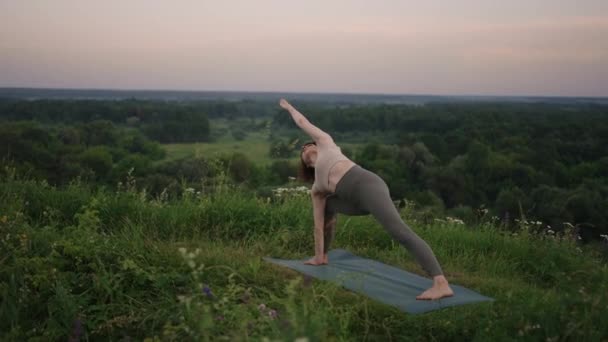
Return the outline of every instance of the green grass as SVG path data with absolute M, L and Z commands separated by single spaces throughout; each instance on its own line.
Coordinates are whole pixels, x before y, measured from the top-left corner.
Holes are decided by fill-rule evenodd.
M 249 132 L 244 140 L 236 140 L 230 133 L 230 122 L 222 119 L 216 119 L 211 122 L 213 132 L 224 132 L 215 137 L 214 142 L 199 143 L 161 144 L 167 153 L 164 161 L 197 157 L 210 158 L 231 155 L 234 153 L 242 153 L 253 162 L 258 165 L 268 165 L 274 160 L 269 156 L 270 144 L 268 137 L 268 132 L 262 131 Z M 361 144 L 350 143 L 343 143 L 339 146 L 353 150 Z M 290 160 L 296 162 L 300 159 L 295 152 L 294 155 Z
M 239 152 L 244 154 L 251 160 L 257 164 L 266 165 L 272 161 L 268 153 L 270 144 L 260 133 L 252 133 L 246 140 L 239 141 L 227 136 L 225 136 L 215 142 L 205 143 L 193 143 L 163 144 L 162 146 L 167 153 L 165 160 L 169 160 L 196 157 L 210 158 L 223 155 L 229 155 Z M 293 159 L 296 160 L 295 156 Z
M 411 315 L 321 280 L 306 284 L 299 273 L 261 261 L 265 255 L 302 259 L 313 251 L 311 208 L 307 196 L 278 199 L 258 198 L 222 184 L 214 194 L 193 195 L 172 203 L 145 199 L 136 191 L 110 192 L 75 184 L 61 190 L 34 181 L 1 181 L 0 187 L 0 340 L 31 341 L 65 340 L 80 334 L 81 340 L 204 340 L 260 340 L 264 337 L 289 341 L 306 336 L 310 341 L 475 340 L 605 341 L 608 335 L 606 320 L 608 269 L 600 254 L 587 246 L 577 247 L 572 240 L 533 235 L 523 228 L 516 237 L 488 223 L 473 227 L 441 222 L 422 224 L 412 207 L 401 212 L 407 222 L 433 248 L 447 276 L 453 282 L 497 299 L 493 302 L 453 307 L 420 315 Z M 393 241 L 371 217 L 340 217 L 334 248 L 340 248 L 424 275 L 405 249 Z
M 234 153 L 242 153 L 257 165 L 269 165 L 274 159 L 269 156 L 270 143 L 264 133 L 260 132 L 254 132 L 248 134 L 246 139 L 239 141 L 228 134 L 224 135 L 213 142 L 205 143 L 185 143 L 163 144 L 162 145 L 166 152 L 166 156 L 164 161 L 196 157 L 211 158 L 224 155 L 230 155 Z M 352 152 L 360 144 L 348 143 L 340 144 L 341 147 L 351 149 Z M 300 159 L 294 151 L 294 156 L 289 160 L 296 162 Z

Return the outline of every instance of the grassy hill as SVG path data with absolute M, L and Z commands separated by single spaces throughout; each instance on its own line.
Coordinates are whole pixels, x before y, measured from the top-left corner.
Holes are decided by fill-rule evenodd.
M 440 218 L 427 224 L 417 216 L 415 207 L 406 207 L 401 214 L 417 233 L 431 245 L 450 281 L 495 298 L 495 302 L 454 307 L 419 315 L 409 315 L 326 282 L 302 278 L 301 274 L 261 261 L 264 255 L 303 259 L 313 251 L 311 208 L 306 194 L 279 198 L 260 198 L 221 183 L 214 194 L 190 192 L 183 200 L 169 202 L 161 198 L 151 199 L 130 185 L 118 192 L 96 189 L 75 182 L 67 188 L 54 188 L 43 183 L 8 179 L 0 183 L 0 339 L 9 341 L 89 340 L 261 340 L 265 336 L 273 340 L 302 341 L 478 340 L 607 341 L 608 268 L 597 248 L 577 245 L 574 238 L 547 233 L 533 222 L 521 222 L 519 231 L 504 231 L 491 220 L 471 227 Z M 424 275 L 406 250 L 394 242 L 371 217 L 340 217 L 334 246 Z

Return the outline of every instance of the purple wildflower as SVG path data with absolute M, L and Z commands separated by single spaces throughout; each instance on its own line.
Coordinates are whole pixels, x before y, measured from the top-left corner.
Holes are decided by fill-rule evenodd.
M 224 316 L 223 315 L 219 315 L 214 319 L 221 321 L 225 320 L 224 319 Z
M 275 319 L 277 316 L 278 315 L 276 310 L 273 309 L 268 311 L 268 314 L 271 319 Z
M 80 318 L 76 318 L 73 323 L 72 330 L 72 332 L 70 336 L 69 341 L 74 342 L 78 342 L 80 341 L 80 337 L 82 334 L 82 322 Z
M 208 286 L 209 285 L 205 284 L 202 290 L 205 295 L 209 298 L 213 298 L 214 296 L 211 290 Z

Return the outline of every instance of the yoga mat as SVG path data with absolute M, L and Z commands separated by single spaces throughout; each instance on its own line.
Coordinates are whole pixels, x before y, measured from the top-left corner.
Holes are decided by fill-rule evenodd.
M 477 302 L 494 301 L 493 299 L 461 286 L 453 284 L 449 284 L 454 292 L 454 296 L 435 300 L 416 300 L 416 296 L 432 286 L 432 280 L 380 262 L 358 256 L 342 249 L 335 249 L 328 252 L 329 264 L 317 266 L 303 264 L 308 258 L 300 260 L 290 260 L 267 257 L 262 258 L 269 262 L 284 266 L 319 279 L 331 281 L 355 292 L 362 294 L 386 304 L 394 306 L 402 311 L 414 314 L 422 313 L 447 307 Z

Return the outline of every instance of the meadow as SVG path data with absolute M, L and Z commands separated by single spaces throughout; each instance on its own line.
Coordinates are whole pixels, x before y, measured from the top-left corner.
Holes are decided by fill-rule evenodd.
M 0 182 L 0 339 L 4 341 L 101 340 L 188 341 L 260 341 L 401 341 L 499 341 L 514 340 L 547 341 L 608 341 L 608 326 L 605 321 L 608 302 L 608 268 L 596 245 L 579 245 L 569 232 L 553 233 L 535 222 L 521 221 L 515 230 L 500 226 L 495 218 L 489 216 L 475 225 L 464 225 L 455 220 L 438 218 L 430 221 L 421 217 L 412 203 L 401 210 L 402 217 L 431 245 L 450 281 L 497 299 L 493 302 L 454 307 L 412 316 L 329 283 L 303 277 L 295 272 L 264 262 L 261 257 L 306 258 L 313 250 L 312 218 L 308 195 L 295 193 L 281 197 L 257 197 L 249 191 L 218 181 L 213 192 L 186 188 L 184 197 L 178 200 L 150 196 L 138 189 L 133 178 L 114 191 L 74 181 L 67 187 L 54 187 L 45 182 L 21 179 L 13 175 Z M 404 248 L 394 242 L 371 217 L 340 217 L 334 246 L 423 275 L 422 270 Z
M 262 166 L 266 166 L 272 163 L 275 159 L 271 157 L 270 152 L 271 143 L 268 129 L 253 129 L 250 127 L 244 139 L 238 140 L 231 133 L 235 126 L 240 127 L 246 125 L 247 123 L 251 126 L 265 122 L 265 118 L 244 123 L 232 120 L 218 119 L 211 120 L 211 126 L 213 134 L 213 141 L 209 142 L 175 143 L 166 143 L 161 145 L 166 152 L 166 155 L 162 162 L 186 158 L 215 158 L 231 155 L 235 153 L 240 153 L 244 154 L 257 165 Z M 283 130 L 278 136 L 284 139 L 290 135 L 301 135 L 301 133 L 292 129 L 288 131 Z M 341 147 L 353 150 L 363 144 L 353 143 L 341 143 Z M 300 162 L 296 152 L 294 152 L 290 158 L 284 158 L 294 163 Z M 301 138 L 297 141 L 301 142 Z

